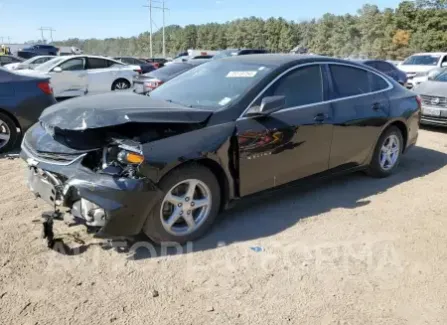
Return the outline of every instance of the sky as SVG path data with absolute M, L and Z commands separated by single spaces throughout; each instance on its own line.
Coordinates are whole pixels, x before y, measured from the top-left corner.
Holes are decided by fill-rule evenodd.
M 9 36 L 11 43 L 19 43 L 27 41 L 40 39 L 40 26 L 53 27 L 53 40 L 63 40 L 69 38 L 92 38 L 125 37 L 136 36 L 142 32 L 149 30 L 149 9 L 143 6 L 148 4 L 148 0 L 46 0 L 42 1 L 32 0 L 0 0 L 0 38 L 7 42 Z M 166 0 L 166 25 L 176 24 L 183 26 L 189 24 L 201 24 L 211 22 L 223 23 L 234 19 L 252 16 L 265 18 L 278 17 L 296 21 L 317 18 L 328 12 L 335 14 L 355 13 L 365 2 L 378 5 L 380 9 L 388 7 L 395 8 L 401 0 L 312 0 L 308 1 L 294 0 Z M 153 9 L 153 33 L 162 26 L 162 10 Z M 153 6 L 161 6 L 161 0 L 153 0 Z M 49 32 L 44 32 L 44 36 L 49 39 Z

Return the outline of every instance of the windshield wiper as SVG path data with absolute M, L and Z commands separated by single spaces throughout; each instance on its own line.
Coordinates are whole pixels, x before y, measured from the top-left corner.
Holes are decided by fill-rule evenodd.
M 191 105 L 186 105 L 182 103 L 174 101 L 170 99 L 166 99 L 165 101 L 167 101 L 167 102 L 183 106 L 190 108 L 195 108 Z

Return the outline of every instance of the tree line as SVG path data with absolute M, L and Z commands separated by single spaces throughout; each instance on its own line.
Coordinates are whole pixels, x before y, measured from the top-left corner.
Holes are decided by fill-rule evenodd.
M 376 5 L 366 4 L 355 14 L 336 15 L 328 13 L 318 19 L 296 22 L 278 18 L 263 19 L 255 17 L 239 19 L 222 24 L 214 23 L 184 26 L 170 25 L 165 28 L 166 42 L 166 51 L 171 56 L 188 49 L 197 49 L 214 50 L 230 48 L 261 48 L 276 52 L 288 52 L 298 45 L 305 47 L 312 53 L 338 57 L 360 57 L 391 59 L 402 59 L 414 52 L 425 51 L 447 51 L 447 0 L 416 0 L 414 1 L 402 1 L 397 8 L 380 10 Z M 70 39 L 54 43 L 60 46 L 75 46 L 90 54 L 109 55 L 128 55 L 146 57 L 150 55 L 149 33 L 145 32 L 130 38 L 84 39 Z M 162 30 L 153 33 L 153 55 L 160 56 L 162 52 Z

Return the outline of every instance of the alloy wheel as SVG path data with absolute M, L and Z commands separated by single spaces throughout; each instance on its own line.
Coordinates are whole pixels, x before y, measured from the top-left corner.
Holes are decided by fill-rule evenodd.
M 127 85 L 129 84 L 123 81 L 119 81 L 121 82 L 116 83 L 115 88 L 117 90 L 124 90 L 129 88 L 131 86 Z
M 11 134 L 10 130 L 8 126 L 4 121 L 0 119 L 0 148 L 2 148 L 6 146 L 10 140 Z
M 211 210 L 212 198 L 211 192 L 208 186 L 202 181 L 195 179 L 188 179 L 174 185 L 166 194 L 161 205 L 160 214 L 162 224 L 165 230 L 169 233 L 176 236 L 182 236 L 190 234 L 197 230 L 208 218 Z
M 390 134 L 384 141 L 381 148 L 380 152 L 379 161 L 380 165 L 383 170 L 389 170 L 393 168 L 398 160 L 401 151 L 400 148 L 400 142 L 398 137 L 394 134 Z

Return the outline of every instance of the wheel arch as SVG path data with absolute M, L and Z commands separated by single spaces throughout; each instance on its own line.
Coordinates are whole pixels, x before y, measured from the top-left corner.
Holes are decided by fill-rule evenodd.
M 19 122 L 16 116 L 8 111 L 0 107 L 0 113 L 1 113 L 7 116 L 15 123 L 16 127 L 20 129 L 22 132 L 22 127 Z
M 126 81 L 129 85 L 130 88 L 132 85 L 132 81 L 126 77 L 124 76 L 119 76 L 118 78 L 114 79 L 114 80 L 111 85 L 111 90 L 113 90 L 114 85 L 119 81 Z
M 405 152 L 407 147 L 408 141 L 408 130 L 406 125 L 403 121 L 397 120 L 396 120 L 388 124 L 388 125 L 382 132 L 382 133 L 386 131 L 389 128 L 393 126 L 397 127 L 401 132 L 403 139 L 404 142 L 403 149 L 402 151 Z
M 406 125 L 404 121 L 399 119 L 396 119 L 388 122 L 381 130 L 378 134 L 376 139 L 374 143 L 371 148 L 370 153 L 367 159 L 366 160 L 366 165 L 369 165 L 373 156 L 377 143 L 384 132 L 386 132 L 389 128 L 394 126 L 398 128 L 401 131 L 404 143 L 403 148 L 403 153 L 407 152 L 406 151 L 407 146 L 408 142 L 408 130 Z
M 178 164 L 168 170 L 166 170 L 160 178 L 159 182 L 163 180 L 166 177 L 173 171 L 179 168 L 182 168 L 189 165 L 198 165 L 206 168 L 212 172 L 216 178 L 219 184 L 221 192 L 221 203 L 220 210 L 224 210 L 229 202 L 233 195 L 230 193 L 234 193 L 230 186 L 230 181 L 224 169 L 219 162 L 211 158 L 199 158 L 192 160 L 186 161 Z

